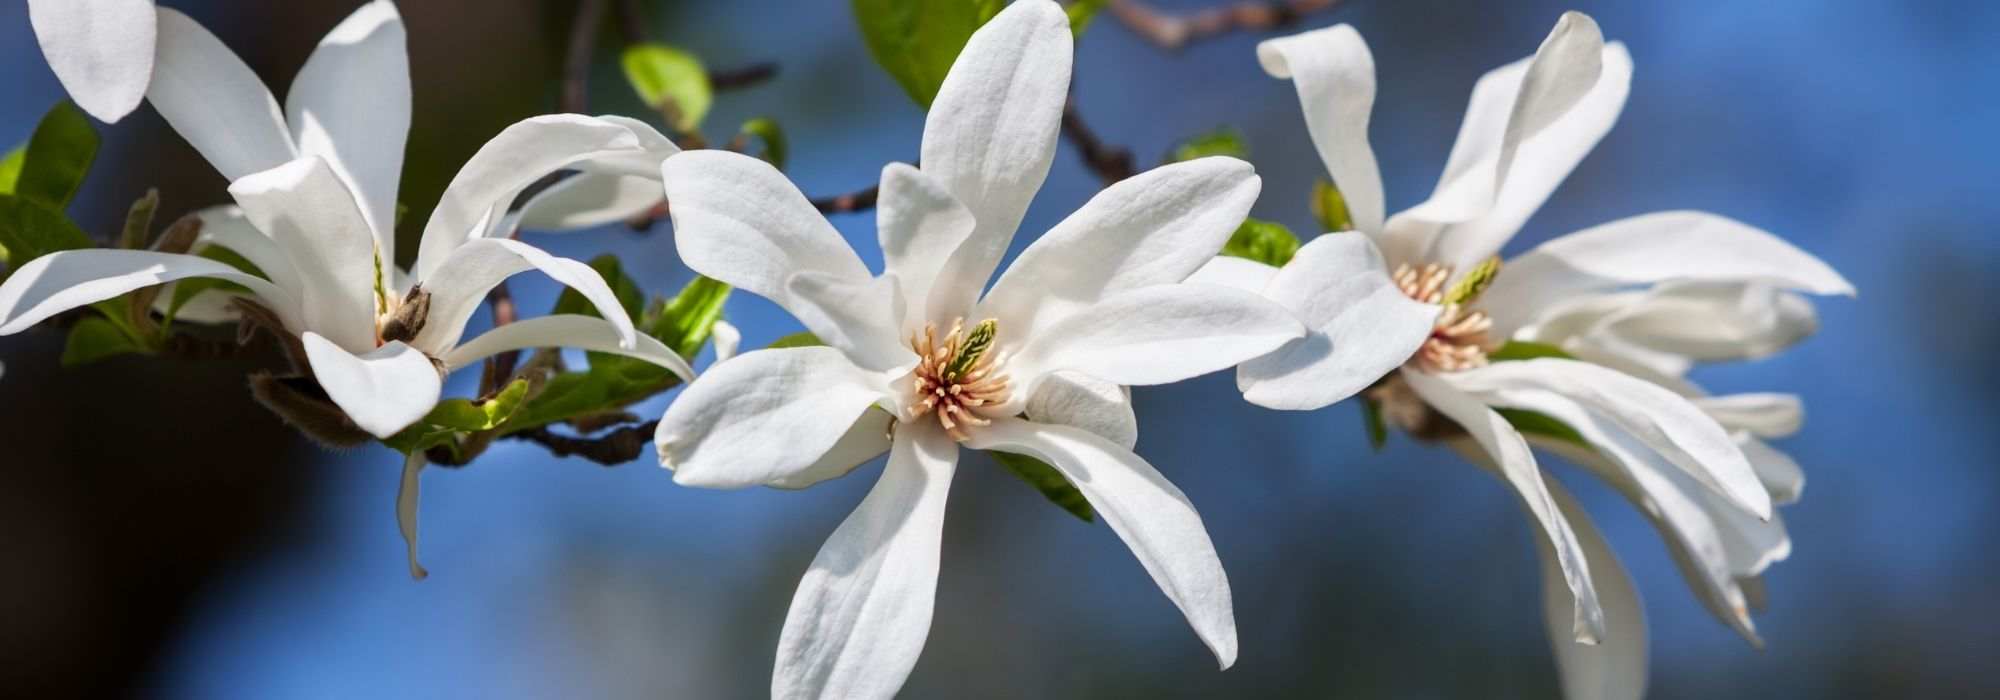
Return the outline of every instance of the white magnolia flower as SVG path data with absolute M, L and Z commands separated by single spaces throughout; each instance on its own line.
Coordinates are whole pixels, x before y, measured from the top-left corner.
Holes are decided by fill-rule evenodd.
M 1752 356 L 1774 350 L 1810 331 L 1810 306 L 1794 292 L 1852 294 L 1851 286 L 1823 263 L 1762 231 L 1712 214 L 1672 211 L 1623 220 L 1558 238 L 1501 266 L 1496 254 L 1615 121 L 1630 88 L 1631 60 L 1621 44 L 1605 44 L 1594 21 L 1569 12 L 1531 58 L 1492 71 L 1479 81 L 1439 185 L 1428 201 L 1386 217 L 1381 179 L 1366 135 L 1375 89 L 1372 55 L 1356 31 L 1344 25 L 1264 42 L 1258 56 L 1269 73 L 1295 82 L 1314 142 L 1360 234 L 1326 234 L 1308 244 L 1282 270 L 1234 258 L 1217 259 L 1194 279 L 1255 289 L 1295 310 L 1311 331 L 1307 337 L 1239 368 L 1239 386 L 1253 403 L 1281 409 L 1318 409 L 1369 387 L 1390 421 L 1416 434 L 1463 432 L 1480 461 L 1515 490 L 1540 528 L 1551 630 L 1568 696 L 1635 697 L 1645 688 L 1645 630 L 1635 590 L 1588 518 L 1556 484 L 1544 480 L 1522 433 L 1495 409 L 1538 411 L 1571 426 L 1593 449 L 1551 439 L 1548 445 L 1580 457 L 1654 519 L 1706 603 L 1749 636 L 1744 583 L 1789 550 L 1781 524 L 1772 519 L 1772 502 L 1797 495 L 1797 466 L 1753 438 L 1785 433 L 1784 399 L 1762 396 L 1706 398 L 1677 380 L 1687 361 Z M 1579 358 L 1491 362 L 1489 355 L 1510 339 L 1554 343 Z
M 560 168 L 581 168 L 592 181 L 657 180 L 657 163 L 678 149 L 645 124 L 624 118 L 551 115 L 517 122 L 483 146 L 449 184 L 425 228 L 416 265 L 406 273 L 393 265 L 395 206 L 411 100 L 403 26 L 393 5 L 382 0 L 362 7 L 328 34 L 296 77 L 284 111 L 253 72 L 206 29 L 174 10 L 160 9 L 157 71 L 148 96 L 162 115 L 226 177 L 240 210 L 207 211 L 203 242 L 231 249 L 259 268 L 262 278 L 203 257 L 134 250 L 94 249 L 54 253 L 25 264 L 0 289 L 0 334 L 16 333 L 52 315 L 140 288 L 195 277 L 220 278 L 240 285 L 299 336 L 315 377 L 357 426 L 378 437 L 388 438 L 426 414 L 438 402 L 442 375 L 501 351 L 542 346 L 576 347 L 641 357 L 691 378 L 687 363 L 657 341 L 637 333 L 608 285 L 590 267 L 503 237 L 513 229 L 506 207 L 533 181 Z M 558 315 L 519 321 L 460 344 L 466 325 L 488 292 L 507 276 L 535 268 L 590 298 L 605 318 Z M 595 220 L 625 212 L 603 198 L 541 197 L 521 218 Z
M 663 169 L 680 254 L 695 270 L 779 303 L 830 346 L 756 350 L 715 365 L 668 407 L 656 434 L 659 453 L 679 483 L 712 487 L 803 486 L 841 475 L 888 450 L 888 466 L 867 498 L 828 539 L 802 580 L 782 632 L 773 683 L 775 697 L 891 697 L 914 666 L 931 624 L 946 496 L 960 447 L 1030 454 L 1064 473 L 1130 548 L 1226 668 L 1237 648 L 1228 584 L 1200 518 L 1184 495 L 1132 450 L 1137 425 L 1122 386 L 1172 382 L 1227 367 L 1298 337 L 1303 330 L 1284 309 L 1241 290 L 1179 283 L 1216 253 L 1245 216 L 1261 185 L 1246 162 L 1216 157 L 1164 167 L 1111 186 L 1026 249 L 986 295 L 981 296 L 1052 161 L 1074 50 L 1064 11 L 1050 0 L 1021 0 L 973 34 L 929 111 L 921 148 L 922 169 L 894 163 L 883 170 L 877 216 L 885 270 L 876 276 L 794 186 L 763 162 L 733 153 L 695 150 L 669 158 Z
M 116 122 L 135 109 L 145 95 L 153 70 L 157 30 L 153 0 L 28 0 L 29 19 L 48 64 L 79 107 L 104 122 Z

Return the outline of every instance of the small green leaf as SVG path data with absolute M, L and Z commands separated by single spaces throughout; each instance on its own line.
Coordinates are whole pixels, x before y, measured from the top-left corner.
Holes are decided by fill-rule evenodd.
M 1222 255 L 1248 259 L 1281 268 L 1295 255 L 1300 245 L 1299 239 L 1286 227 L 1278 223 L 1248 218 L 1234 233 L 1221 251 Z
M 1316 220 L 1324 232 L 1341 232 L 1354 230 L 1354 225 L 1344 197 L 1333 183 L 1324 179 L 1316 181 L 1309 205 Z
M 9 252 L 9 274 L 34 259 L 52 252 L 93 247 L 91 239 L 61 212 L 44 204 L 17 195 L 0 195 L 0 246 Z
M 1488 258 L 1466 272 L 1459 281 L 1449 288 L 1443 298 L 1444 304 L 1472 304 L 1489 287 L 1499 272 L 1501 261 L 1497 255 Z
M 4 157 L 0 157 L 0 194 L 14 194 L 25 161 L 26 149 L 24 144 L 7 152 Z
M 1107 0 L 1073 0 L 1065 8 L 1074 37 L 1080 39 L 1100 10 L 1107 4 Z
M 529 391 L 529 381 L 516 379 L 489 400 L 449 399 L 441 401 L 426 416 L 383 443 L 406 454 L 454 442 L 462 435 L 497 429 L 506 424 L 521 409 Z
M 144 196 L 134 202 L 129 209 L 120 238 L 120 247 L 127 249 L 142 249 L 146 247 L 151 232 L 153 219 L 159 203 L 158 189 L 149 188 Z
M 746 122 L 739 128 L 739 133 L 745 136 L 754 137 L 761 141 L 764 148 L 762 157 L 780 171 L 784 169 L 787 160 L 788 144 L 784 131 L 775 120 L 768 118 L 756 118 Z
M 987 451 L 990 455 L 1004 467 L 1034 488 L 1056 505 L 1086 522 L 1094 522 L 1094 511 L 1082 493 L 1058 471 L 1051 466 L 1035 458 L 1020 454 L 996 451 Z
M 13 193 L 61 211 L 80 188 L 98 149 L 99 136 L 83 113 L 66 99 L 54 106 L 40 121 L 29 141 Z
M 604 254 L 591 259 L 588 265 L 600 275 L 611 288 L 629 317 L 636 319 L 640 316 L 645 296 L 636 283 L 623 273 L 621 261 L 612 254 Z M 553 314 L 572 314 L 602 317 L 595 305 L 575 289 L 564 288 L 551 312 Z
M 949 70 L 974 31 L 999 11 L 1005 0 L 852 0 L 852 7 L 865 42 L 874 58 L 920 106 L 929 107 Z
M 1525 341 L 1510 341 L 1487 355 L 1488 360 L 1493 362 L 1527 360 L 1545 358 L 1576 359 L 1573 356 L 1555 345 Z
M 1371 448 L 1378 452 L 1385 448 L 1388 437 L 1388 429 L 1378 401 L 1363 397 L 1359 402 L 1364 422 L 1364 426 Z
M 730 285 L 705 277 L 698 276 L 686 285 L 672 300 L 668 301 L 656 318 L 652 320 L 645 331 L 684 357 L 692 358 L 709 339 L 715 322 L 721 318 L 722 309 L 731 292 Z
M 142 342 L 134 338 L 116 324 L 102 316 L 89 315 L 80 318 L 70 329 L 61 359 L 62 367 L 74 367 L 121 355 L 151 353 L 152 349 Z
M 1506 408 L 1494 408 L 1498 413 L 1519 432 L 1528 435 L 1535 435 L 1568 442 L 1587 448 L 1591 447 L 1579 432 L 1557 419 L 1542 413 L 1526 410 Z
M 1167 159 L 1168 163 L 1183 162 L 1209 156 L 1226 156 L 1240 158 L 1248 158 L 1248 148 L 1240 133 L 1229 127 L 1222 127 L 1212 131 L 1197 135 L 1181 142 L 1171 151 Z
M 691 54 L 663 44 L 647 43 L 630 46 L 623 52 L 622 63 L 627 78 L 643 101 L 650 106 L 663 112 L 673 128 L 681 132 L 696 132 L 714 100 L 712 89 L 707 73 L 698 59 Z
M 810 332 L 802 331 L 781 337 L 766 347 L 770 349 L 774 349 L 821 346 L 826 344 Z

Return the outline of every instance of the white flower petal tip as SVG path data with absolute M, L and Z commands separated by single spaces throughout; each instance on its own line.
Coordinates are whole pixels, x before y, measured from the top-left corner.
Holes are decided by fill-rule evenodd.
M 742 341 L 742 335 L 739 329 L 725 320 L 717 319 L 713 325 L 711 333 L 716 363 L 724 362 L 736 356 Z
M 1429 337 L 1440 308 L 1409 299 L 1391 280 L 1379 252 L 1365 235 L 1334 234 L 1320 236 L 1301 248 L 1295 256 L 1264 288 L 1264 295 L 1299 315 L 1309 333 L 1269 354 L 1243 363 L 1238 370 L 1238 387 L 1250 403 L 1275 410 L 1313 410 L 1344 400 L 1405 363 Z
M 334 402 L 362 429 L 379 438 L 387 439 L 422 418 L 438 403 L 442 387 L 440 373 L 429 357 L 402 342 L 393 342 L 362 355 L 354 355 L 315 333 L 302 334 L 303 345 L 315 377 Z
M 133 111 L 144 97 L 153 73 L 157 35 L 156 11 L 152 0 L 29 0 L 28 5 L 30 23 L 48 63 L 68 93 L 83 110 L 103 122 L 114 123 Z
M 1330 176 L 1345 198 L 1354 223 L 1362 232 L 1380 232 L 1385 216 L 1385 201 L 1379 166 L 1367 136 L 1376 90 L 1375 66 L 1369 47 L 1354 28 L 1345 24 L 1261 42 L 1256 50 L 1260 64 L 1273 77 L 1293 80 L 1307 124 L 1309 135 Z

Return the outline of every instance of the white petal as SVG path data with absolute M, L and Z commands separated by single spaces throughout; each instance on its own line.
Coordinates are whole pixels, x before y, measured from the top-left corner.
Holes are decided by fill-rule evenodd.
M 1736 437 L 1739 445 L 1763 484 L 1770 493 L 1774 503 L 1782 505 L 1795 502 L 1801 497 L 1806 479 L 1801 467 L 1789 455 L 1750 435 L 1739 433 Z
M 227 179 L 233 180 L 280 165 L 295 158 L 297 152 L 277 102 L 260 78 L 214 35 L 179 11 L 159 7 L 157 49 L 152 81 L 145 95 L 159 113 Z
M 1492 405 L 1527 407 L 1524 394 L 1538 391 L 1552 393 L 1579 403 L 1588 410 L 1611 421 L 1705 485 L 1763 519 L 1770 518 L 1771 500 L 1735 441 L 1714 421 L 1674 392 L 1613 370 L 1573 360 L 1540 359 L 1496 363 L 1487 367 L 1452 374 L 1449 381 L 1460 390 L 1477 394 Z
M 1811 302 L 1798 294 L 1780 290 L 1761 282 L 1714 282 L 1686 281 L 1663 283 L 1626 308 L 1605 319 L 1595 333 L 1616 337 L 1614 343 L 1696 361 L 1712 362 L 1757 359 L 1787 349 L 1818 331 L 1818 318 Z
M 78 105 L 101 121 L 113 124 L 137 107 L 144 95 L 153 72 L 156 38 L 155 8 L 152 0 L 29 0 L 29 18 L 41 49 L 52 70 Z
M 767 484 L 772 487 L 784 489 L 802 489 L 823 481 L 845 475 L 861 465 L 880 456 L 891 448 L 890 434 L 893 429 L 894 417 L 885 410 L 868 410 L 863 413 L 834 444 L 810 466 Z
M 1607 616 L 1606 635 L 1595 645 L 1580 644 L 1565 633 L 1576 607 L 1553 552 L 1547 544 L 1537 539 L 1537 551 L 1541 562 L 1545 616 L 1565 698 L 1603 700 L 1638 700 L 1644 696 L 1648 673 L 1648 640 L 1644 609 L 1632 580 L 1586 512 L 1558 484 L 1550 483 L 1548 488 L 1564 519 L 1570 523 L 1589 562 L 1592 578 Z
M 1622 44 L 1604 45 L 1595 23 L 1579 13 L 1567 13 L 1533 58 L 1491 72 L 1477 85 L 1458 143 L 1435 193 L 1428 201 L 1397 216 L 1388 225 L 1399 249 L 1388 251 L 1391 259 L 1434 261 L 1463 269 L 1499 251 L 1614 124 L 1630 90 L 1631 60 Z
M 1498 414 L 1473 397 L 1454 387 L 1447 379 L 1413 371 L 1403 371 L 1401 376 L 1427 404 L 1465 429 L 1491 461 L 1499 477 L 1512 487 L 1546 536 L 1574 604 L 1569 614 L 1569 638 L 1585 644 L 1596 644 L 1605 637 L 1607 624 L 1581 544 L 1554 501 L 1534 458 L 1522 436 Z
M 1049 373 L 1071 370 L 1124 386 L 1170 383 L 1224 369 L 1268 352 L 1303 334 L 1304 329 L 1289 311 L 1259 296 L 1224 287 L 1178 284 L 1147 287 L 1118 294 L 1076 312 L 1036 332 L 1007 362 L 1007 370 L 1026 389 Z M 1002 324 L 999 333 L 1004 347 L 1010 329 Z
M 899 319 L 903 316 L 902 299 L 898 278 L 891 273 L 875 279 L 855 280 L 819 272 L 802 272 L 792 276 L 786 288 L 790 309 L 811 332 L 827 345 L 841 350 L 855 365 L 870 371 L 906 370 L 915 365 L 918 359 L 903 339 Z
M 1346 24 L 1261 42 L 1256 49 L 1261 66 L 1273 77 L 1293 79 L 1311 138 L 1330 176 L 1344 199 L 1357 229 L 1373 235 L 1381 231 L 1385 214 L 1384 193 L 1380 172 L 1367 133 L 1376 92 L 1375 67 L 1368 45 L 1352 27 Z
M 862 413 L 884 399 L 889 386 L 885 377 L 858 369 L 838 351 L 828 346 L 758 350 L 716 365 L 693 381 L 666 410 L 655 437 L 662 464 L 676 471 L 675 481 L 685 485 L 719 488 L 737 488 L 791 480 L 834 447 Z
M 1250 403 L 1281 410 L 1309 410 L 1327 406 L 1351 396 L 1407 361 L 1430 335 L 1440 308 L 1410 299 L 1393 282 L 1378 251 L 1367 236 L 1332 234 L 1320 236 L 1302 248 L 1265 288 L 1264 295 L 1297 314 L 1309 333 L 1269 354 L 1241 364 L 1237 383 Z
M 321 158 L 308 156 L 236 180 L 228 188 L 250 222 L 276 242 L 299 274 L 303 287 L 298 291 L 305 326 L 354 353 L 375 347 L 377 268 L 375 242 L 350 190 Z
M 406 554 L 412 578 L 420 581 L 428 576 L 427 572 L 420 564 L 418 558 L 418 519 L 420 503 L 420 474 L 427 464 L 423 451 L 412 451 L 406 458 L 397 493 L 396 509 L 399 531 L 406 544 Z
M 1800 397 L 1793 394 L 1771 393 L 1746 393 L 1742 394 L 1693 398 L 1689 400 L 1726 429 L 1747 431 L 1753 435 L 1765 438 L 1783 438 L 1796 433 L 1803 426 L 1804 410 Z
M 647 136 L 634 130 L 628 121 L 560 113 L 533 117 L 511 125 L 481 147 L 447 186 L 425 227 L 413 275 L 425 279 L 457 247 L 470 239 L 487 237 L 517 195 L 529 185 L 556 170 L 597 160 L 647 155 Z
M 849 245 L 790 181 L 764 160 L 725 151 L 688 151 L 667 159 L 662 168 L 677 248 L 685 263 L 697 272 L 789 307 L 790 295 L 785 285 L 793 274 L 810 271 L 858 282 L 869 278 L 868 270 Z
M 1067 99 L 1074 48 L 1066 13 L 1053 2 L 1039 0 L 1011 4 L 973 34 L 947 75 L 928 113 L 920 151 L 922 169 L 940 180 L 974 215 L 978 228 L 951 257 L 939 279 L 946 298 L 933 300 L 932 309 L 969 309 L 1003 257 L 1029 203 L 1045 179 L 1054 156 L 1062 109 Z
M 950 257 L 974 230 L 975 224 L 972 214 L 939 179 L 909 165 L 894 162 L 883 169 L 876 213 L 879 239 L 883 252 L 885 274 L 894 274 L 901 281 L 905 311 L 901 331 L 907 333 L 921 329 L 926 322 L 947 326 L 953 319 L 931 314 L 928 308 L 929 298 L 938 274 Z M 943 314 L 964 312 L 962 308 L 938 311 Z
M 519 228 L 547 232 L 563 232 L 584 229 L 633 219 L 650 210 L 664 199 L 659 179 L 600 173 L 580 173 L 561 181 L 536 194 L 522 207 L 518 220 Z
M 772 698 L 892 698 L 916 663 L 928 634 L 935 598 L 945 504 L 958 453 L 957 446 L 936 427 L 924 422 L 898 431 L 889 462 L 875 488 L 824 543 L 796 590 L 781 634 L 771 687 Z
M 1039 458 L 1057 469 L 1081 492 L 1104 521 L 1117 533 L 1226 669 L 1235 662 L 1238 644 L 1229 584 L 1201 518 L 1185 495 L 1147 462 L 1129 450 L 1077 427 L 1036 423 L 1013 418 L 1003 418 L 970 432 L 969 448 L 1015 452 Z
M 741 343 L 742 335 L 739 329 L 725 320 L 717 319 L 712 326 L 711 335 L 715 353 L 715 363 L 723 362 L 736 356 Z
M 1042 327 L 1113 294 L 1148 286 L 1181 282 L 1215 256 L 1246 217 L 1262 185 L 1250 164 L 1233 158 L 1212 157 L 1164 166 L 1112 184 L 1024 250 L 1002 275 L 982 302 L 981 311 L 1015 332 L 1038 335 Z
M 205 246 L 220 246 L 241 256 L 255 266 L 276 286 L 289 290 L 301 290 L 306 285 L 286 253 L 277 243 L 251 223 L 240 208 L 232 205 L 207 207 L 196 212 L 203 224 L 196 242 L 197 250 Z
M 1059 372 L 1046 377 L 1036 386 L 1025 407 L 1025 415 L 1035 422 L 1073 426 L 1092 433 L 1130 451 L 1136 444 L 1138 428 L 1135 414 L 1128 392 L 1123 387 L 1076 372 Z
M 13 272 L 0 287 L 0 336 L 18 333 L 54 315 L 142 288 L 194 277 L 217 278 L 246 286 L 282 317 L 289 326 L 297 328 L 296 303 L 288 293 L 255 276 L 246 274 L 226 264 L 194 256 L 134 250 L 87 249 L 56 252 L 33 259 Z
M 389 438 L 427 414 L 440 401 L 441 377 L 431 359 L 412 347 L 400 342 L 392 342 L 361 355 L 355 355 L 316 333 L 307 332 L 301 335 L 308 361 L 319 384 L 356 425 L 379 438 Z
M 1853 286 L 1823 262 L 1771 234 L 1725 217 L 1698 211 L 1668 211 L 1627 218 L 1556 238 L 1506 263 L 1505 271 L 1483 295 L 1483 305 L 1505 315 L 1495 321 L 1511 328 L 1526 322 L 1526 317 L 1553 304 L 1589 292 L 1672 280 L 1759 281 L 1785 289 L 1821 294 L 1854 294 Z
M 429 276 L 417 281 L 431 296 L 428 320 L 412 344 L 435 354 L 442 354 L 458 342 L 467 324 L 492 288 L 513 274 L 534 269 L 578 292 L 591 302 L 601 316 L 616 328 L 623 350 L 636 348 L 637 334 L 632 322 L 616 295 L 596 270 L 581 262 L 553 256 L 532 246 L 509 239 L 479 239 L 460 246 Z
M 405 31 L 396 7 L 387 0 L 374 0 L 352 13 L 324 37 L 293 80 L 286 102 L 286 117 L 300 153 L 323 157 L 353 192 L 383 257 L 393 260 L 396 246 L 394 219 L 405 145 L 411 117 L 411 89 Z
M 454 371 L 501 352 L 532 348 L 575 348 L 630 357 L 652 363 L 672 372 L 684 381 L 691 381 L 695 374 L 684 358 L 651 336 L 639 335 L 629 344 L 623 328 L 602 318 L 569 314 L 557 314 L 518 321 L 496 328 L 452 349 L 442 359 L 447 371 Z
M 1279 268 L 1248 259 L 1231 256 L 1218 256 L 1207 262 L 1184 281 L 1189 284 L 1206 284 L 1228 287 L 1244 291 L 1261 294 L 1270 281 L 1278 274 Z

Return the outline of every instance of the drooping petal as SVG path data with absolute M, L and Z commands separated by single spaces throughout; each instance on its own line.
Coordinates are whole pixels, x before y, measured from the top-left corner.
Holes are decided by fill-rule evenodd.
M 1576 402 L 1594 414 L 1608 419 L 1702 483 L 1762 519 L 1769 519 L 1772 501 L 1734 440 L 1713 420 L 1683 398 L 1657 385 L 1588 363 L 1560 358 L 1505 362 L 1451 374 L 1451 384 L 1459 390 L 1476 394 L 1489 404 L 1527 408 L 1528 393 L 1545 391 Z
M 581 294 L 617 331 L 621 349 L 630 350 L 637 348 L 637 332 L 617 296 L 596 270 L 581 262 L 553 256 L 532 246 L 511 239 L 478 239 L 460 246 L 427 277 L 417 280 L 420 287 L 431 295 L 428 320 L 411 344 L 440 356 L 457 344 L 468 322 L 491 290 L 508 277 L 533 268 Z
M 1643 605 L 1629 574 L 1614 554 L 1591 519 L 1570 494 L 1558 484 L 1550 483 L 1548 488 L 1563 517 L 1575 531 L 1590 566 L 1593 580 L 1607 614 L 1606 635 L 1595 645 L 1585 645 L 1569 637 L 1566 628 L 1572 620 L 1575 601 L 1564 582 L 1561 569 L 1551 548 L 1538 538 L 1536 550 L 1541 563 L 1545 620 L 1549 631 L 1565 699 L 1638 700 L 1645 695 L 1648 673 L 1648 634 Z
M 399 484 L 396 503 L 396 509 L 399 531 L 406 544 L 406 555 L 409 569 L 413 580 L 422 580 L 428 576 L 427 571 L 420 565 L 418 555 L 418 535 L 420 499 L 420 483 L 421 473 L 427 464 L 425 454 L 421 451 L 412 451 L 406 458 Z
M 947 260 L 931 310 L 968 310 L 992 275 L 1053 162 L 1062 109 L 1066 101 L 1074 49 L 1066 13 L 1052 1 L 1034 0 L 1011 4 L 973 34 L 945 78 L 928 112 L 920 153 L 922 170 L 937 177 L 974 215 L 977 228 Z
M 841 350 L 855 365 L 870 371 L 884 371 L 915 366 L 918 358 L 904 341 L 899 320 L 904 314 L 898 277 L 890 273 L 878 278 L 857 280 L 809 270 L 793 275 L 785 289 L 791 301 L 788 307 L 811 332 L 827 345 Z
M 769 486 L 784 489 L 802 489 L 823 481 L 845 475 L 861 465 L 880 456 L 891 448 L 891 433 L 894 417 L 885 410 L 868 410 L 863 413 L 834 444 L 810 466 L 771 482 Z
M 1367 44 L 1353 27 L 1344 24 L 1259 43 L 1257 50 L 1259 61 L 1268 75 L 1294 81 L 1311 138 L 1331 178 L 1343 197 L 1356 228 L 1372 236 L 1381 233 L 1385 216 L 1384 191 L 1379 170 L 1367 133 L 1376 92 L 1375 64 Z
M 1573 603 L 1569 618 L 1569 638 L 1590 645 L 1605 638 L 1607 624 L 1581 543 L 1557 506 L 1533 456 L 1521 434 L 1481 401 L 1453 386 L 1448 379 L 1460 374 L 1436 376 L 1414 371 L 1402 371 L 1401 376 L 1427 404 L 1465 429 L 1496 466 L 1501 479 L 1511 486 L 1540 527 L 1551 548 Z
M 29 0 L 29 19 L 46 60 L 68 93 L 82 109 L 103 122 L 114 123 L 135 109 L 145 95 L 153 70 L 156 41 L 156 15 L 153 0 Z
M 152 81 L 145 95 L 162 117 L 226 179 L 233 180 L 278 166 L 297 157 L 297 150 L 277 102 L 260 78 L 214 35 L 186 15 L 169 8 L 157 9 L 157 44 Z
M 649 152 L 645 137 L 630 126 L 628 121 L 571 114 L 533 116 L 511 125 L 486 143 L 459 171 L 446 188 L 425 227 L 413 275 L 419 279 L 427 278 L 456 248 L 469 240 L 488 237 L 504 218 L 504 209 L 529 185 L 552 172 L 573 165 Z
M 286 118 L 301 154 L 321 156 L 351 190 L 384 258 L 394 260 L 394 218 L 405 143 L 410 124 L 412 95 L 404 26 L 395 5 L 387 0 L 375 0 L 356 10 L 324 37 L 293 80 L 286 102 Z
M 1365 235 L 1324 234 L 1301 248 L 1294 257 L 1263 289 L 1264 295 L 1298 315 L 1309 333 L 1266 355 L 1241 364 L 1237 384 L 1250 403 L 1281 410 L 1312 410 L 1346 399 L 1406 362 L 1429 337 L 1440 308 L 1412 300 L 1394 284 L 1378 251 Z
M 789 700 L 811 698 L 892 698 L 914 666 L 928 635 L 935 598 L 945 505 L 958 454 L 957 446 L 936 426 L 926 422 L 908 425 L 898 430 L 888 465 L 873 490 L 824 543 L 796 590 L 781 634 L 772 682 L 771 697 Z
M 571 231 L 636 218 L 660 204 L 665 199 L 660 180 L 661 162 L 680 151 L 676 144 L 646 123 L 617 115 L 600 115 L 597 120 L 627 129 L 637 138 L 638 149 L 605 151 L 567 166 L 580 170 L 577 174 L 561 181 L 530 198 L 517 213 L 514 225 L 525 229 L 556 232 Z M 504 221 L 500 230 L 508 228 Z
M 1725 217 L 1698 211 L 1668 211 L 1622 219 L 1556 238 L 1508 262 L 1505 271 L 1482 296 L 1482 305 L 1496 312 L 1496 324 L 1512 329 L 1553 304 L 1590 292 L 1668 281 L 1761 282 L 1783 289 L 1826 295 L 1852 295 L 1855 289 L 1847 280 L 1817 258 L 1768 233 Z
M 616 324 L 597 317 L 568 314 L 557 314 L 518 321 L 496 328 L 452 349 L 441 358 L 447 372 L 454 371 L 501 352 L 533 348 L 573 348 L 625 356 L 649 362 L 671 371 L 685 381 L 691 381 L 696 374 L 685 359 L 651 336 L 639 335 L 628 346 L 625 331 Z
M 377 265 L 375 242 L 350 190 L 324 160 L 310 155 L 236 180 L 228 188 L 249 221 L 266 234 L 290 260 L 303 285 L 297 292 L 305 326 L 354 353 L 375 347 L 375 322 L 377 307 Z
M 1053 466 L 1081 491 L 1094 509 L 1123 540 L 1167 596 L 1180 609 L 1225 670 L 1234 663 L 1237 655 L 1237 639 L 1229 584 L 1201 519 L 1185 495 L 1147 462 L 1129 450 L 1081 428 L 1004 418 L 970 432 L 969 447 L 1018 453 L 1035 457 Z
M 828 346 L 758 350 L 716 365 L 693 381 L 666 410 L 655 437 L 663 466 L 675 470 L 675 480 L 680 484 L 717 488 L 737 488 L 791 480 L 831 450 L 859 417 L 887 396 L 887 378 L 857 368 L 838 351 Z
M 1230 256 L 1218 256 L 1207 262 L 1184 281 L 1189 284 L 1206 284 L 1228 287 L 1248 292 L 1261 294 L 1270 281 L 1278 274 L 1279 268 L 1248 259 Z
M 1748 431 L 1752 435 L 1765 438 L 1784 438 L 1796 433 L 1803 425 L 1805 411 L 1799 395 L 1778 393 L 1746 393 L 1739 394 L 1690 398 L 1692 403 L 1727 429 Z
M 952 319 L 933 316 L 928 308 L 929 295 L 945 262 L 963 243 L 976 227 L 973 215 L 938 178 L 906 164 L 892 163 L 883 169 L 876 212 L 879 241 L 883 252 L 885 275 L 894 274 L 901 282 L 905 313 L 899 323 L 904 334 L 919 331 L 927 322 L 947 327 Z M 939 313 L 961 313 L 964 309 L 953 309 Z
M 400 342 L 391 342 L 364 354 L 356 355 L 314 332 L 302 333 L 303 346 L 315 378 L 333 401 L 362 429 L 379 438 L 389 438 L 427 414 L 440 401 L 441 375 L 431 359 L 413 347 Z
M 1774 504 L 1782 505 L 1796 502 L 1801 497 L 1806 480 L 1801 466 L 1787 454 L 1748 434 L 1740 432 L 1735 436 L 1739 445 L 1763 484 L 1770 493 Z
M 859 283 L 871 277 L 864 263 L 791 181 L 764 160 L 725 151 L 703 150 L 685 152 L 667 159 L 662 168 L 677 248 L 686 265 L 702 274 L 791 308 L 786 283 L 795 273 L 812 271 Z
M 20 332 L 51 316 L 142 288 L 188 278 L 201 277 L 221 279 L 247 287 L 291 327 L 297 328 L 297 303 L 289 293 L 256 276 L 244 273 L 226 264 L 196 256 L 123 249 L 87 249 L 56 252 L 33 259 L 13 272 L 0 287 L 0 336 Z
M 1581 13 L 1567 12 L 1532 59 L 1489 72 L 1476 89 L 1459 140 L 1436 191 L 1428 201 L 1395 217 L 1387 225 L 1395 242 L 1385 251 L 1394 260 L 1439 262 L 1462 270 L 1498 252 L 1614 124 L 1630 91 L 1631 59 L 1622 44 L 1605 45 L 1596 24 Z
M 1031 334 L 1070 313 L 1118 293 L 1147 286 L 1181 282 L 1215 256 L 1246 217 L 1262 185 L 1250 164 L 1233 158 L 1211 157 L 1163 166 L 1111 185 L 1024 250 L 1002 275 L 980 305 L 980 316 L 997 318 L 1004 327 Z
M 1149 385 L 1173 382 L 1224 369 L 1269 352 L 1304 333 L 1304 329 L 1289 311 L 1259 296 L 1229 288 L 1201 285 L 1171 284 L 1141 288 L 1114 295 L 1036 331 L 1007 363 L 1007 371 L 1028 388 L 1047 374 L 1068 369 L 1119 385 Z M 1003 324 L 999 329 L 1003 342 L 1010 329 Z
M 1025 415 L 1034 422 L 1072 426 L 1093 433 L 1129 451 L 1136 445 L 1138 428 L 1135 414 L 1127 390 L 1117 385 L 1076 372 L 1058 372 L 1045 377 L 1035 388 L 1025 407 Z
M 742 335 L 739 329 L 725 320 L 717 319 L 712 326 L 711 337 L 715 352 L 715 362 L 720 363 L 736 356 L 742 340 Z

